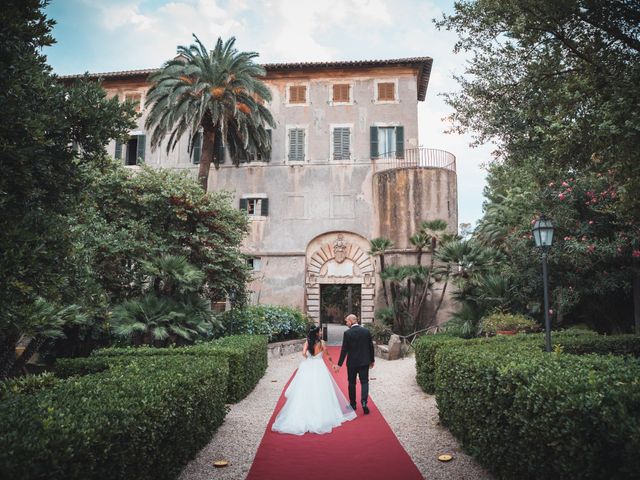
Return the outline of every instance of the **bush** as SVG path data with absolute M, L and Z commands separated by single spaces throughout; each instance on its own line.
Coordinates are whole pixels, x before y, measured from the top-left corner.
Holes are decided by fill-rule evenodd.
M 390 326 L 382 323 L 375 322 L 373 323 L 369 323 L 364 325 L 370 332 L 374 341 L 379 344 L 388 344 L 391 336 L 393 333 Z
M 56 376 L 60 378 L 68 378 L 72 376 L 92 374 L 101 372 L 109 368 L 109 363 L 106 358 L 94 357 L 80 357 L 76 358 L 58 358 L 55 363 L 54 367 Z
M 305 337 L 311 324 L 310 320 L 301 312 L 294 308 L 283 306 L 258 305 L 249 306 L 244 309 L 233 309 L 220 315 L 219 319 L 223 325 L 220 334 L 225 335 L 245 334 L 252 335 L 267 335 L 269 342 L 274 342 Z
M 448 344 L 435 354 L 436 376 L 436 397 L 442 422 L 459 438 L 466 449 L 501 478 L 554 479 L 621 479 L 635 477 L 640 468 L 640 458 L 637 454 L 640 448 L 640 365 L 630 358 L 592 355 L 585 356 L 546 354 L 540 348 L 530 349 L 531 342 L 488 342 L 484 344 Z
M 175 357 L 138 358 L 128 364 L 113 365 L 108 371 L 62 381 L 52 388 L 27 396 L 16 397 L 0 403 L 0 422 L 3 426 L 0 436 L 0 477 L 7 478 L 64 480 L 121 479 L 172 479 L 177 477 L 185 464 L 209 441 L 212 433 L 222 422 L 226 413 L 225 405 L 228 369 L 224 359 Z
M 481 322 L 482 328 L 481 326 L 483 332 L 494 334 L 500 331 L 533 332 L 539 329 L 538 324 L 533 320 L 521 314 L 497 313 L 493 313 L 483 318 Z
M 21 377 L 7 380 L 0 382 L 0 400 L 3 400 L 12 396 L 25 394 L 26 395 L 34 393 L 43 389 L 50 388 L 56 385 L 59 379 L 55 377 L 53 373 L 47 372 L 36 375 L 28 375 Z
M 183 347 L 164 348 L 138 347 L 109 348 L 95 351 L 91 358 L 101 359 L 108 358 L 125 358 L 186 355 L 190 356 L 219 357 L 225 358 L 229 365 L 228 393 L 227 402 L 232 403 L 237 402 L 250 393 L 263 375 L 267 366 L 267 342 L 264 336 L 239 335 L 221 338 L 212 342 Z
M 457 337 L 446 334 L 436 334 L 434 335 L 424 335 L 414 342 L 414 346 L 416 362 L 416 380 L 418 384 L 426 393 L 435 394 L 435 355 L 439 348 L 452 342 L 461 344 L 465 341 Z

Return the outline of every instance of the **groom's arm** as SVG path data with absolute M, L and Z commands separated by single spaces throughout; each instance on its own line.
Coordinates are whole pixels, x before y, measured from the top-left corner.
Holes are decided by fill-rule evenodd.
M 346 331 L 343 336 L 343 338 L 341 350 L 339 359 L 337 364 L 340 368 L 341 367 L 346 357 L 348 349 L 348 337 L 346 333 Z

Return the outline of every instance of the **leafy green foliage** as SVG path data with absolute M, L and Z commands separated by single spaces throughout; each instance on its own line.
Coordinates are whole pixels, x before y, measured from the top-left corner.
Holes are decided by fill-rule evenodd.
M 38 0 L 7 0 L 0 13 L 0 69 L 5 73 L 0 79 L 0 108 L 3 118 L 0 128 L 0 171 L 0 252 L 7 253 L 0 256 L 0 365 L 5 375 L 15 360 L 14 348 L 22 332 L 22 325 L 29 322 L 27 309 L 38 298 L 60 307 L 77 302 L 84 292 L 69 287 L 75 282 L 75 260 L 72 238 L 67 229 L 67 217 L 76 208 L 88 185 L 86 172 L 95 167 L 109 139 L 121 135 L 133 126 L 133 108 L 119 105 L 116 100 L 107 100 L 104 92 L 98 84 L 82 80 L 73 85 L 62 85 L 52 74 L 41 49 L 55 42 L 50 34 L 53 24 L 42 12 L 45 2 Z M 83 153 L 75 152 L 74 145 Z
M 636 452 L 639 445 L 640 418 L 637 413 L 640 402 L 640 364 L 628 355 L 640 356 L 640 338 L 628 335 L 609 337 L 587 333 L 569 331 L 554 334 L 554 340 L 564 353 L 543 353 L 544 337 L 535 334 L 465 340 L 444 335 L 424 335 L 415 343 L 417 379 L 420 386 L 429 393 L 435 393 L 441 420 L 463 444 L 464 448 L 500 478 L 620 478 L 630 478 L 639 467 Z M 594 355 L 590 352 L 614 353 L 620 356 Z M 579 357 L 567 352 L 587 354 Z
M 221 424 L 226 414 L 227 366 L 223 359 L 176 356 L 139 358 L 125 365 L 114 366 L 107 372 L 61 381 L 56 386 L 28 396 L 15 397 L 0 403 L 0 420 L 3 426 L 0 436 L 0 475 L 4 478 L 93 479 L 172 479 L 177 477 L 183 467 L 209 440 L 213 431 Z
M 250 393 L 264 373 L 267 366 L 267 360 L 266 337 L 260 336 L 238 335 L 221 338 L 212 342 L 208 342 L 186 347 L 166 348 L 133 347 L 115 348 L 109 348 L 98 350 L 86 361 L 67 361 L 62 363 L 64 374 L 82 374 L 92 369 L 101 370 L 105 364 L 105 357 L 107 366 L 117 363 L 125 363 L 130 359 L 141 357 L 174 356 L 183 355 L 201 357 L 221 357 L 227 359 L 229 366 L 228 390 L 227 401 L 232 403 L 240 400 Z M 90 364 L 94 358 L 96 360 L 95 365 Z M 119 359 L 113 362 L 112 358 Z
M 232 309 L 220 315 L 219 319 L 222 324 L 222 335 L 236 334 L 267 335 L 270 342 L 274 342 L 305 337 L 310 326 L 311 322 L 300 310 L 291 307 L 268 305 L 257 305 L 253 306 L 247 306 L 243 309 Z
M 482 319 L 482 330 L 486 333 L 494 334 L 501 330 L 505 331 L 530 332 L 539 329 L 539 325 L 535 321 L 520 314 L 515 314 L 496 312 L 487 316 Z
M 454 130 L 474 132 L 479 143 L 491 140 L 497 144 L 497 159 L 489 164 L 486 211 L 475 234 L 480 241 L 498 248 L 508 257 L 500 273 L 513 287 L 503 307 L 542 319 L 540 263 L 531 238 L 531 222 L 542 212 L 553 219 L 556 229 L 555 243 L 549 258 L 553 321 L 560 326 L 583 321 L 603 332 L 628 332 L 632 323 L 632 285 L 635 281 L 635 299 L 640 298 L 640 243 L 640 164 L 637 160 L 637 147 L 640 142 L 639 100 L 640 50 L 636 28 L 638 21 L 637 6 L 622 1 L 596 2 L 569 0 L 562 3 L 480 0 L 456 3 L 455 13 L 437 22 L 439 27 L 458 32 L 460 38 L 456 48 L 473 54 L 465 76 L 458 78 L 462 90 L 447 97 L 454 110 Z M 636 316 L 636 328 L 640 330 L 640 312 Z
M 53 373 L 47 372 L 36 375 L 28 375 L 18 378 L 10 379 L 0 382 L 0 401 L 4 400 L 12 396 L 19 395 L 28 395 L 46 388 L 50 388 L 56 385 L 59 380 Z

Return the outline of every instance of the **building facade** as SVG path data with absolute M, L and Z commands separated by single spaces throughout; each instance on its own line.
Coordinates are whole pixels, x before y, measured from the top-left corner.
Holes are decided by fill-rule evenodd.
M 244 249 L 254 270 L 254 279 L 250 286 L 253 303 L 292 305 L 301 308 L 315 321 L 334 322 L 351 312 L 358 314 L 365 323 L 373 321 L 374 309 L 381 304 L 378 265 L 369 253 L 369 239 L 387 237 L 395 244 L 390 254 L 398 262 L 411 262 L 412 252 L 408 239 L 417 229 L 422 220 L 444 219 L 452 232 L 457 231 L 457 192 L 455 158 L 451 153 L 421 147 L 418 136 L 418 102 L 424 101 L 433 59 L 421 57 L 404 59 L 313 63 L 266 64 L 266 82 L 273 96 L 269 106 L 277 125 L 271 132 L 272 144 L 271 158 L 245 160 L 236 168 L 228 158 L 217 169 L 212 168 L 209 179 L 209 190 L 225 190 L 231 192 L 238 208 L 246 210 L 250 220 L 250 232 L 244 243 Z M 138 102 L 142 115 L 128 142 L 109 144 L 109 152 L 134 169 L 142 162 L 153 167 L 183 169 L 197 172 L 200 152 L 199 147 L 189 152 L 186 137 L 168 155 L 163 147 L 151 152 L 144 126 L 145 118 L 144 103 L 150 70 L 98 74 L 109 95 Z

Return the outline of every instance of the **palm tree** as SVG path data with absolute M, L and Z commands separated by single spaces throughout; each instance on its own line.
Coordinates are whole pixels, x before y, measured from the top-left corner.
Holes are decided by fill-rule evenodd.
M 381 237 L 379 238 L 375 238 L 370 241 L 370 250 L 368 253 L 373 256 L 380 256 L 380 275 L 385 271 L 385 252 L 394 245 L 390 240 Z M 384 279 L 381 277 L 383 289 L 383 293 L 385 302 L 388 308 L 389 302 L 386 285 Z
M 265 69 L 252 60 L 259 55 L 254 52 L 238 52 L 234 46 L 236 38 L 232 37 L 225 42 L 219 37 L 214 50 L 208 51 L 194 34 L 195 43 L 188 47 L 178 46 L 178 57 L 166 62 L 160 70 L 149 76 L 149 81 L 153 83 L 147 94 L 147 102 L 150 108 L 145 125 L 151 132 L 151 146 L 154 150 L 169 135 L 166 147 L 167 153 L 173 149 L 184 135 L 189 135 L 189 152 L 193 149 L 202 132 L 202 150 L 198 178 L 205 192 L 212 160 L 217 167 L 221 159 L 215 152 L 216 138 L 225 142 L 231 152 L 234 163 L 238 164 L 241 152 L 248 158 L 259 153 L 266 159 L 272 147 L 266 126 L 273 128 L 275 124 L 271 114 L 263 103 L 271 100 L 270 90 L 260 79 L 266 75 Z

